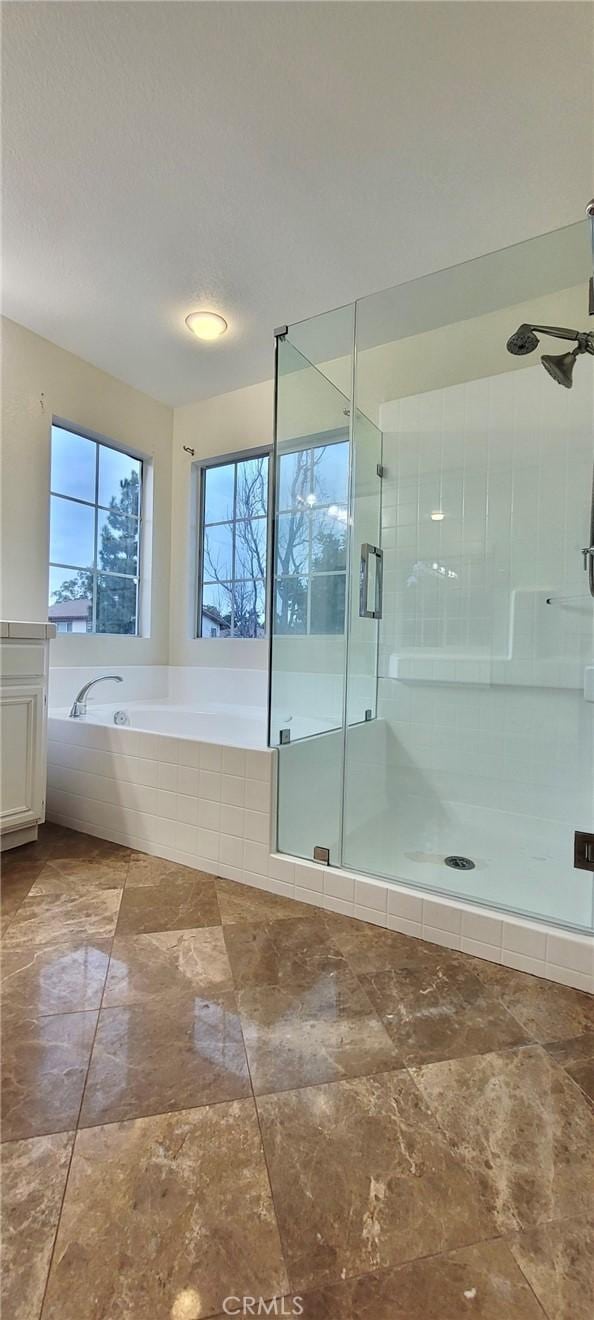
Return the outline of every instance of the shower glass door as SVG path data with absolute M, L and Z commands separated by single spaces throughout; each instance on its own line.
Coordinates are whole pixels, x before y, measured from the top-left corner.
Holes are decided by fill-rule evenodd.
M 378 699 L 373 718 L 361 728 L 345 727 L 345 781 L 342 864 L 353 869 L 582 928 L 592 926 L 592 874 L 574 866 L 574 832 L 593 830 L 594 685 L 593 680 L 594 607 L 581 552 L 590 542 L 593 443 L 594 363 L 585 353 L 574 363 L 572 389 L 561 387 L 539 360 L 540 353 L 565 353 L 568 345 L 544 337 L 539 352 L 516 357 L 506 343 L 524 323 L 588 329 L 589 253 L 587 227 L 578 225 L 366 299 L 357 304 L 355 405 L 383 437 L 382 513 L 383 597 L 379 634 Z M 357 646 L 350 639 L 347 651 L 347 710 L 356 708 L 360 679 Z M 364 622 L 351 616 L 352 634 Z
M 594 606 L 584 550 L 591 545 L 594 390 L 593 358 L 543 333 L 537 344 L 531 325 L 593 332 L 587 304 L 591 256 L 588 227 L 579 224 L 366 298 L 355 305 L 293 326 L 277 342 L 275 554 L 271 652 L 271 745 L 278 747 L 278 848 L 282 852 L 382 878 L 583 930 L 592 930 L 592 871 L 574 863 L 575 834 L 594 834 Z

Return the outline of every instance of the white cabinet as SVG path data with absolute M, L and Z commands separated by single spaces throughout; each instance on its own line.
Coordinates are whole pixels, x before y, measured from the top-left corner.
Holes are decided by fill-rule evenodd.
M 36 837 L 38 825 L 45 819 L 48 648 L 49 637 L 54 635 L 53 625 L 4 623 L 0 627 L 0 830 L 2 848 L 12 847 Z
M 33 824 L 43 819 L 45 802 L 45 778 L 43 772 L 43 737 L 45 690 L 44 685 L 10 685 L 2 683 L 0 695 L 0 762 L 1 786 L 1 822 L 3 831 Z

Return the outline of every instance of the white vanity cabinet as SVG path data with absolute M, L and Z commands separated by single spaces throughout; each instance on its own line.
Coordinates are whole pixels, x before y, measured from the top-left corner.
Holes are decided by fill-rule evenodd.
M 0 626 L 0 845 L 3 850 L 36 839 L 39 825 L 45 818 L 47 730 L 47 690 L 49 641 L 55 634 L 55 625 L 45 623 L 3 622 Z

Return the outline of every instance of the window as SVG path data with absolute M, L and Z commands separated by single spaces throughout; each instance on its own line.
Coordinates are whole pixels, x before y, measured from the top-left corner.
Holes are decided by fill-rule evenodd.
M 200 583 L 198 616 L 198 635 L 202 637 L 264 637 L 266 629 L 266 593 L 269 456 L 268 451 L 203 467 L 201 471 L 201 515 Z
M 277 507 L 275 633 L 342 634 L 345 620 L 349 440 L 342 433 L 322 443 L 310 440 L 279 454 Z M 266 450 L 201 467 L 200 567 L 199 571 L 198 637 L 263 637 L 266 627 L 269 454 Z
M 138 611 L 143 464 L 141 460 L 120 450 L 55 424 L 52 428 L 50 495 L 50 560 L 49 619 L 56 623 L 59 632 L 129 634 L 138 634 Z
M 343 633 L 345 618 L 348 474 L 348 441 L 342 436 L 328 443 L 308 445 L 279 455 L 276 542 L 276 571 L 275 633 L 334 634 Z

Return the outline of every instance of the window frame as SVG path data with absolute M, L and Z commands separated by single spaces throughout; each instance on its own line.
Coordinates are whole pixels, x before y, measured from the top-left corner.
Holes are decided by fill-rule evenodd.
M 271 549 L 271 513 L 273 462 L 273 445 L 264 445 L 200 460 L 196 465 L 197 471 L 197 533 L 195 549 L 195 560 L 197 568 L 194 607 L 194 639 L 211 642 L 224 640 L 241 641 L 263 641 L 269 636 L 271 599 L 270 557 Z M 204 636 L 202 629 L 206 528 L 205 515 L 206 473 L 215 468 L 235 466 L 233 518 L 209 524 L 209 527 L 232 525 L 232 577 L 229 581 L 233 590 L 235 582 L 249 579 L 237 579 L 234 575 L 236 526 L 238 521 L 245 521 L 236 517 L 237 501 L 237 467 L 240 463 L 252 461 L 264 457 L 268 460 L 268 466 L 266 487 L 267 507 L 264 520 L 266 527 L 266 571 L 264 579 L 265 603 L 265 613 L 264 631 L 262 637 L 244 637 L 232 631 L 234 619 L 231 611 L 231 631 L 226 638 Z
M 193 615 L 191 636 L 195 639 L 208 641 L 233 640 L 253 641 L 264 640 L 272 635 L 320 637 L 341 635 L 340 631 L 329 633 L 311 631 L 311 582 L 318 577 L 344 578 L 345 592 L 343 632 L 347 614 L 348 578 L 348 556 L 344 569 L 326 570 L 307 574 L 308 589 L 307 628 L 303 633 L 277 633 L 275 628 L 274 597 L 277 580 L 276 564 L 273 559 L 277 549 L 277 531 L 275 525 L 274 494 L 278 474 L 275 470 L 283 456 L 270 444 L 222 454 L 198 460 L 193 466 L 196 480 L 195 499 L 195 534 L 193 538 L 193 553 L 195 582 L 191 605 Z M 202 620 L 204 589 L 204 566 L 206 531 L 205 514 L 206 473 L 213 468 L 234 466 L 260 457 L 268 457 L 266 533 L 267 558 L 265 582 L 265 630 L 262 638 L 244 638 L 231 631 L 226 638 L 206 636 L 202 630 Z M 339 444 L 349 445 L 349 432 L 346 426 L 323 432 L 317 432 L 295 438 L 286 454 L 325 448 Z M 234 519 L 223 519 L 207 526 L 233 525 L 233 567 L 235 542 L 236 516 L 236 480 L 235 476 Z M 349 502 L 347 471 L 346 508 Z M 231 581 L 232 587 L 237 579 L 233 577 Z M 330 506 L 324 505 L 321 512 Z
M 134 447 L 119 443 L 99 433 L 74 424 L 54 415 L 50 427 L 49 513 L 48 524 L 48 567 L 83 572 L 90 572 L 92 576 L 91 628 L 82 633 L 66 632 L 59 636 L 94 637 L 106 636 L 121 637 L 143 637 L 143 612 L 142 592 L 145 557 L 145 504 L 150 462 L 146 455 Z M 136 574 L 124 574 L 100 569 L 97 562 L 99 523 L 99 512 L 110 512 L 109 507 L 99 503 L 99 459 L 100 447 L 113 450 L 140 464 L 140 483 L 138 507 L 138 557 Z M 93 563 L 91 567 L 59 563 L 50 559 L 51 531 L 51 498 L 57 498 L 92 509 L 94 513 L 93 548 Z M 95 457 L 95 502 L 67 495 L 52 488 L 52 452 L 54 428 L 68 432 L 97 446 Z M 110 577 L 116 577 L 136 583 L 136 599 L 135 628 L 133 633 L 110 633 L 97 631 L 97 579 L 100 574 Z M 50 605 L 48 589 L 48 610 Z
M 347 535 L 347 551 L 344 568 L 311 571 L 311 555 L 313 519 L 310 519 L 308 529 L 308 563 L 310 567 L 307 574 L 303 574 L 307 581 L 307 608 L 306 627 L 302 632 L 292 631 L 279 631 L 276 625 L 276 606 L 274 602 L 272 618 L 275 637 L 323 637 L 327 638 L 343 635 L 346 624 L 348 605 L 348 581 L 349 577 L 348 540 Z M 344 579 L 344 612 L 342 629 L 331 632 L 312 630 L 311 625 L 312 601 L 312 584 L 315 580 L 329 577 Z M 291 447 L 276 453 L 277 470 L 276 480 L 278 484 L 280 477 L 280 463 L 283 457 L 294 453 L 329 448 L 335 445 L 349 445 L 350 439 L 348 425 L 296 438 L 291 442 Z M 278 545 L 278 527 L 275 527 L 274 536 L 275 557 L 274 574 L 274 586 L 276 591 L 278 581 L 295 575 L 278 574 L 276 560 Z M 297 511 L 296 508 L 282 507 L 277 499 L 277 507 L 275 517 L 278 524 L 278 518 Z M 345 505 L 348 518 L 349 500 L 349 472 L 347 447 L 347 475 Z M 315 507 L 318 513 L 326 511 L 336 501 L 331 501 L 326 504 Z

